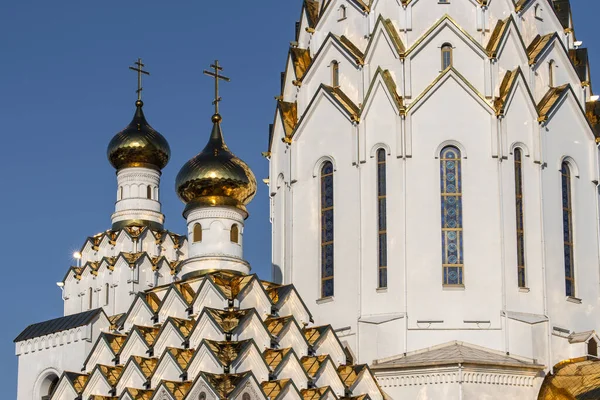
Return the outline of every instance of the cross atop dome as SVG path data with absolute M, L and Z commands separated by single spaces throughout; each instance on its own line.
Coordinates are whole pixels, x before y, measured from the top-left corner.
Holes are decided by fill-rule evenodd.
M 224 69 L 219 65 L 219 61 L 215 60 L 214 64 L 209 65 L 215 71 L 213 72 L 207 70 L 203 70 L 204 74 L 209 76 L 214 77 L 215 83 L 215 97 L 212 103 L 215 107 L 215 116 L 219 115 L 219 102 L 223 99 L 219 95 L 219 80 L 223 80 L 227 82 L 231 82 L 230 78 L 229 78 L 218 73 Z
M 129 69 L 137 72 L 138 78 L 138 87 L 136 91 L 138 97 L 137 101 L 141 101 L 141 96 L 143 88 L 142 85 L 142 75 L 149 75 L 151 74 L 147 71 L 143 70 L 144 65 L 141 58 L 138 58 L 136 62 L 134 63 L 136 67 L 130 66 Z

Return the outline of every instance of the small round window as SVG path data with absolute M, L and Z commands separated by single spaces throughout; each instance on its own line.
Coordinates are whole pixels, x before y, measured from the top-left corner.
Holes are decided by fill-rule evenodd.
M 242 396 L 242 400 L 250 400 L 251 398 L 249 394 L 248 393 L 244 393 Z
M 198 397 L 198 400 L 206 400 L 206 394 L 205 392 L 201 392 Z

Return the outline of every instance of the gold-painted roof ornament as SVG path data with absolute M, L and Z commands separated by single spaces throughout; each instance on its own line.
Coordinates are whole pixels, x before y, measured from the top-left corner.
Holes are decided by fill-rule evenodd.
M 108 158 L 112 166 L 118 170 L 125 168 L 136 167 L 144 167 L 161 171 L 168 163 L 170 156 L 170 148 L 168 142 L 160 133 L 150 126 L 145 117 L 142 109 L 143 103 L 141 99 L 142 87 L 142 75 L 149 75 L 149 72 L 143 70 L 144 65 L 140 59 L 135 63 L 136 67 L 129 67 L 129 69 L 137 72 L 138 78 L 136 109 L 133 119 L 128 126 L 113 137 L 108 146 L 107 153 Z
M 222 118 L 219 112 L 219 103 L 222 99 L 219 95 L 219 80 L 230 81 L 230 79 L 220 74 L 222 68 L 216 60 L 211 66 L 214 72 L 204 71 L 205 74 L 215 78 L 215 97 L 213 103 L 216 111 L 212 117 L 213 127 L 208 143 L 202 151 L 183 166 L 176 178 L 176 190 L 179 197 L 186 205 L 184 213 L 199 206 L 231 206 L 242 210 L 247 218 L 246 206 L 253 198 L 257 189 L 256 178 L 246 163 L 237 157 L 230 151 L 225 143 L 220 125 Z

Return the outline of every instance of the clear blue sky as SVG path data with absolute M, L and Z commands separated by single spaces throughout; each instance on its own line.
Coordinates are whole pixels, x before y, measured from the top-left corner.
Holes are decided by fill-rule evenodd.
M 174 191 L 174 179 L 180 167 L 204 146 L 211 128 L 212 81 L 201 71 L 217 57 L 233 81 L 222 86 L 223 129 L 228 146 L 251 166 L 259 182 L 268 174 L 267 163 L 259 154 L 267 148 L 268 126 L 274 115 L 274 97 L 278 92 L 289 41 L 294 40 L 294 23 L 300 15 L 301 0 L 222 1 L 53 1 L 5 0 L 0 5 L 0 128 L 2 157 L 0 161 L 0 241 L 3 245 L 1 266 L 3 273 L 0 342 L 0 384 L 4 389 L 2 398 L 16 398 L 16 359 L 12 341 L 26 325 L 62 315 L 60 292 L 54 283 L 61 280 L 71 263 L 71 252 L 80 248 L 86 237 L 109 228 L 116 190 L 115 172 L 106 160 L 106 146 L 113 135 L 128 124 L 134 112 L 136 77 L 127 67 L 138 57 L 142 57 L 152 75 L 144 81 L 145 112 L 149 122 L 169 140 L 173 156 L 162 177 L 162 201 L 168 230 L 183 233 L 185 226 L 181 213 L 183 208 Z M 261 182 L 257 196 L 250 206 L 245 238 L 246 257 L 262 278 L 270 278 L 270 234 L 268 192 Z M 600 44 L 597 27 L 600 4 L 598 0 L 571 0 L 574 10 L 576 34 L 589 47 L 593 72 L 600 69 Z

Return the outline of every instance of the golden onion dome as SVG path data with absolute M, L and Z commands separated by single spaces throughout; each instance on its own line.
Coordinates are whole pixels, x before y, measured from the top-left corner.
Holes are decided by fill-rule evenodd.
M 212 116 L 213 127 L 210 138 L 206 146 L 202 151 L 183 166 L 176 178 L 176 190 L 179 197 L 186 205 L 184 213 L 199 206 L 217 206 L 221 205 L 236 207 L 244 212 L 247 218 L 246 206 L 253 198 L 257 189 L 255 176 L 247 164 L 230 152 L 224 141 L 220 125 L 221 117 L 218 113 Z
M 161 170 L 167 165 L 170 157 L 170 148 L 167 140 L 146 121 L 142 108 L 144 103 L 140 99 L 136 103 L 136 111 L 134 117 L 128 126 L 113 137 L 108 146 L 107 153 L 108 158 L 113 167 L 118 170 L 131 167 L 142 167 Z

